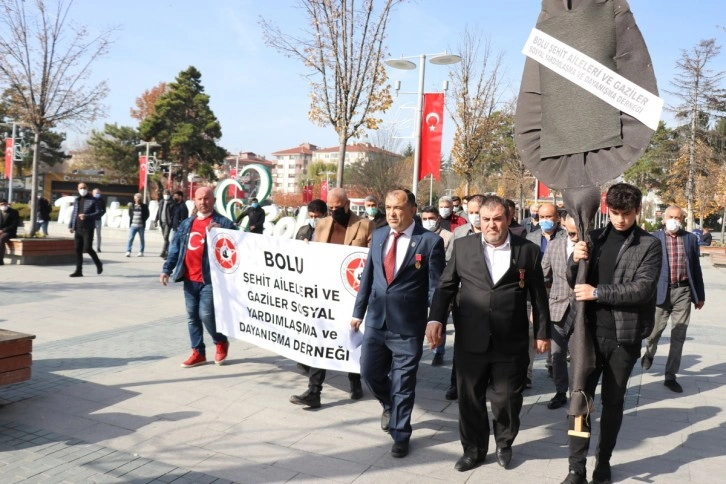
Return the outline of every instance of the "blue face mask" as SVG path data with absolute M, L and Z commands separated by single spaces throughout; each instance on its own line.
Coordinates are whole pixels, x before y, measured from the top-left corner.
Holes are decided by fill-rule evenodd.
M 377 215 L 378 211 L 379 210 L 375 207 L 370 207 L 366 208 L 366 214 L 373 217 Z
M 555 224 L 552 220 L 547 219 L 543 219 L 539 221 L 539 225 L 543 231 L 548 232 L 552 230 L 554 228 Z
M 252 203 L 251 206 L 253 208 L 258 208 L 259 204 L 257 203 Z

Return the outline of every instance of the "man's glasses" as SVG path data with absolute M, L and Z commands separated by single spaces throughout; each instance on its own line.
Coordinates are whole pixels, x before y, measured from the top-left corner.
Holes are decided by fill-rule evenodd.
M 576 237 L 578 235 L 577 232 L 569 232 L 568 230 L 567 235 L 570 237 Z

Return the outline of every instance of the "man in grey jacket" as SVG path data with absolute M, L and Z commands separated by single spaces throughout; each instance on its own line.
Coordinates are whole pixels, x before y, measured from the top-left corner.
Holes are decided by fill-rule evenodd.
M 641 208 L 642 194 L 637 187 L 620 182 L 610 187 L 606 199 L 611 221 L 605 228 L 590 232 L 591 249 L 584 240 L 577 243 L 568 264 L 568 281 L 573 288 L 576 300 L 585 302 L 585 319 L 593 338 L 592 344 L 595 352 L 595 367 L 588 377 L 584 390 L 588 398 L 593 398 L 599 379 L 603 375 L 601 390 L 602 407 L 600 435 L 592 483 L 611 483 L 610 460 L 622 422 L 624 398 L 628 380 L 635 363 L 640 357 L 642 342 L 653 330 L 657 286 L 662 260 L 661 244 L 657 239 L 636 225 L 636 220 Z M 570 436 L 569 474 L 563 482 L 573 484 L 587 484 L 585 467 L 590 438 Z M 590 260 L 585 284 L 575 284 L 579 261 L 583 259 Z M 570 428 L 574 428 L 574 417 L 570 417 Z M 591 415 L 587 415 L 588 427 Z

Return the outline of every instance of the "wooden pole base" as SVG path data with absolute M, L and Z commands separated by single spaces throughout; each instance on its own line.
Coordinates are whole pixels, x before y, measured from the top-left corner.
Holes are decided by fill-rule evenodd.
M 577 437 L 586 438 L 590 438 L 591 434 L 583 416 L 575 416 L 574 419 L 574 430 L 568 430 L 568 435 Z

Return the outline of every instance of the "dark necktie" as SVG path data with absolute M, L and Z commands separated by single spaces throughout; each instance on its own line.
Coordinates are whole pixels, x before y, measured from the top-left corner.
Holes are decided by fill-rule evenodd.
M 384 269 L 386 276 L 387 283 L 390 285 L 394 277 L 396 264 L 397 242 L 398 238 L 404 234 L 401 232 L 393 232 L 393 240 L 392 244 L 387 253 L 384 262 Z

